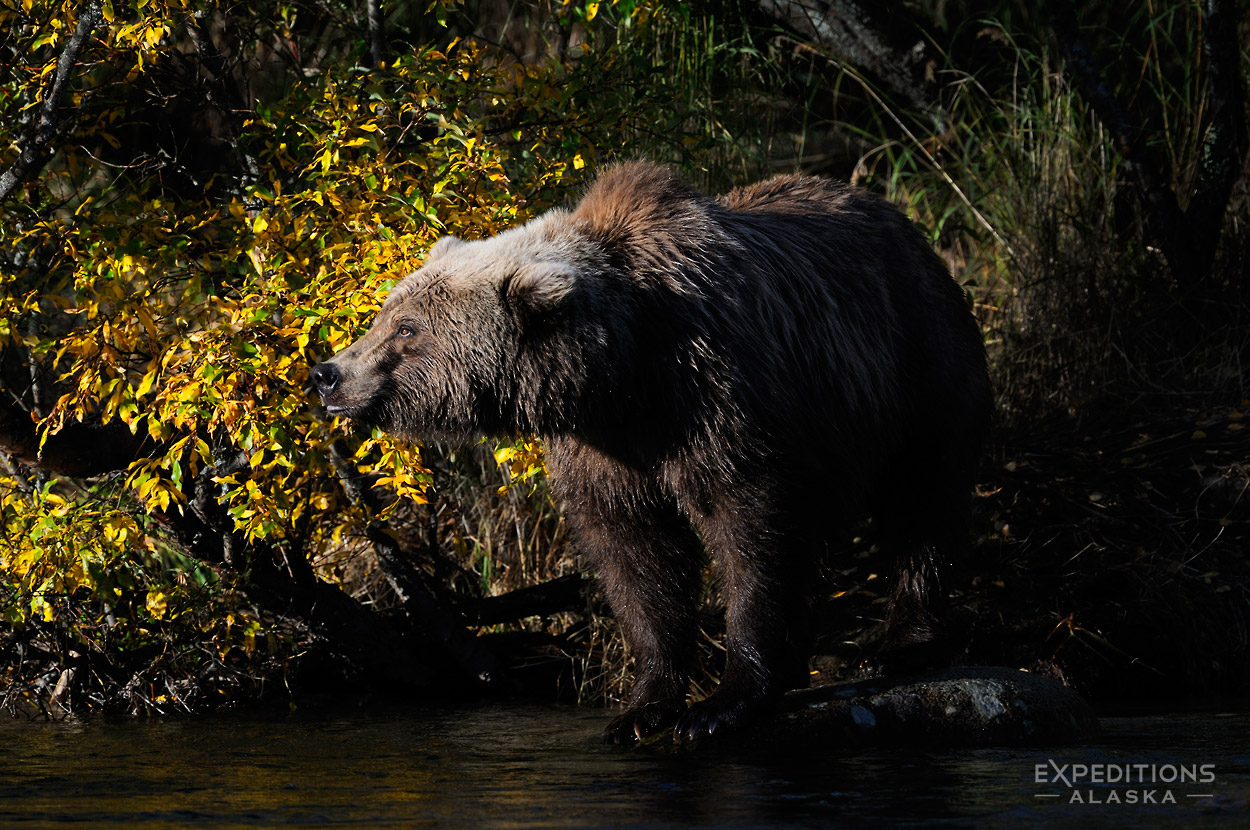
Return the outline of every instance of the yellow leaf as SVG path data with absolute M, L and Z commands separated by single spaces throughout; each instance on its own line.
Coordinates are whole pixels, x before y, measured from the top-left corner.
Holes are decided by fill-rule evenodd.
M 157 369 L 153 369 L 146 374 L 142 379 L 135 393 L 135 397 L 142 397 L 150 391 L 155 381 L 157 374 Z
M 154 341 L 159 341 L 159 332 L 154 319 L 149 311 L 145 308 L 141 306 L 134 312 L 142 324 L 149 337 Z
M 155 619 L 162 619 L 167 609 L 167 596 L 162 591 L 156 590 L 152 590 L 147 593 L 146 606 L 148 611 Z

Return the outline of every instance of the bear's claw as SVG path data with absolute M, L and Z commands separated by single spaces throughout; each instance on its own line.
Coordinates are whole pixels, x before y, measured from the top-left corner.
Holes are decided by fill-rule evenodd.
M 643 742 L 673 727 L 681 717 L 685 707 L 679 703 L 668 701 L 658 701 L 631 708 L 614 719 L 606 728 L 602 737 L 602 742 L 608 744 L 631 744 L 637 742 Z
M 764 704 L 763 698 L 732 697 L 713 694 L 711 697 L 691 705 L 677 722 L 675 731 L 678 739 L 684 741 L 693 741 L 713 734 L 718 730 L 735 729 L 752 720 Z

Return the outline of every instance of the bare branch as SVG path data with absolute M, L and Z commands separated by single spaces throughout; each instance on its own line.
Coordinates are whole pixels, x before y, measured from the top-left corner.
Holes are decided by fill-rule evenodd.
M 0 201 L 5 200 L 19 186 L 41 170 L 48 157 L 47 148 L 60 130 L 59 103 L 64 94 L 71 71 L 88 36 L 103 21 L 100 3 L 91 1 L 84 9 L 72 34 L 59 57 L 52 81 L 45 95 L 38 117 L 17 158 L 11 167 L 0 175 Z
M 126 425 L 118 421 L 103 425 L 71 422 L 49 437 L 41 450 L 37 426 L 30 413 L 6 395 L 0 398 L 0 451 L 30 467 L 45 470 L 54 474 L 77 478 L 96 476 L 124 469 L 141 453 L 148 442 L 146 435 L 134 435 Z
M 527 586 L 496 596 L 483 597 L 470 604 L 466 614 L 472 625 L 484 626 L 513 621 L 532 616 L 546 616 L 585 607 L 588 581 L 580 574 L 575 573 L 552 579 L 537 585 Z

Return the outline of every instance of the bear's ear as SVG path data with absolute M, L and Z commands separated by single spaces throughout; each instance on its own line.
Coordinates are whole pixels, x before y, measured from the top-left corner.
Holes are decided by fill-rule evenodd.
M 466 241 L 454 235 L 447 235 L 437 240 L 427 253 L 425 260 L 427 264 L 445 255 L 452 250 L 465 244 Z
M 570 266 L 563 263 L 544 262 L 528 264 L 514 272 L 505 282 L 503 289 L 504 298 L 508 305 L 520 313 L 527 316 L 546 313 L 557 308 L 572 291 L 576 281 L 576 271 Z

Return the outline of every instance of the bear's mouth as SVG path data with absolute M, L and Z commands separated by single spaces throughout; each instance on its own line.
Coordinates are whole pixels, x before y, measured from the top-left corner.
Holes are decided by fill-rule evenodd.
M 363 404 L 358 402 L 345 402 L 341 400 L 332 402 L 324 400 L 322 402 L 325 413 L 330 416 L 338 417 L 357 418 L 369 408 L 367 403 Z
M 378 390 L 371 394 L 362 394 L 359 388 L 346 388 L 340 383 L 331 388 L 320 392 L 321 412 L 328 418 L 345 418 L 371 426 L 383 426 L 385 410 L 384 402 L 386 389 Z
M 372 425 L 377 425 L 377 408 L 372 401 L 361 402 L 357 401 L 347 402 L 339 401 L 332 403 L 323 401 L 323 408 L 327 416 L 345 418 Z

